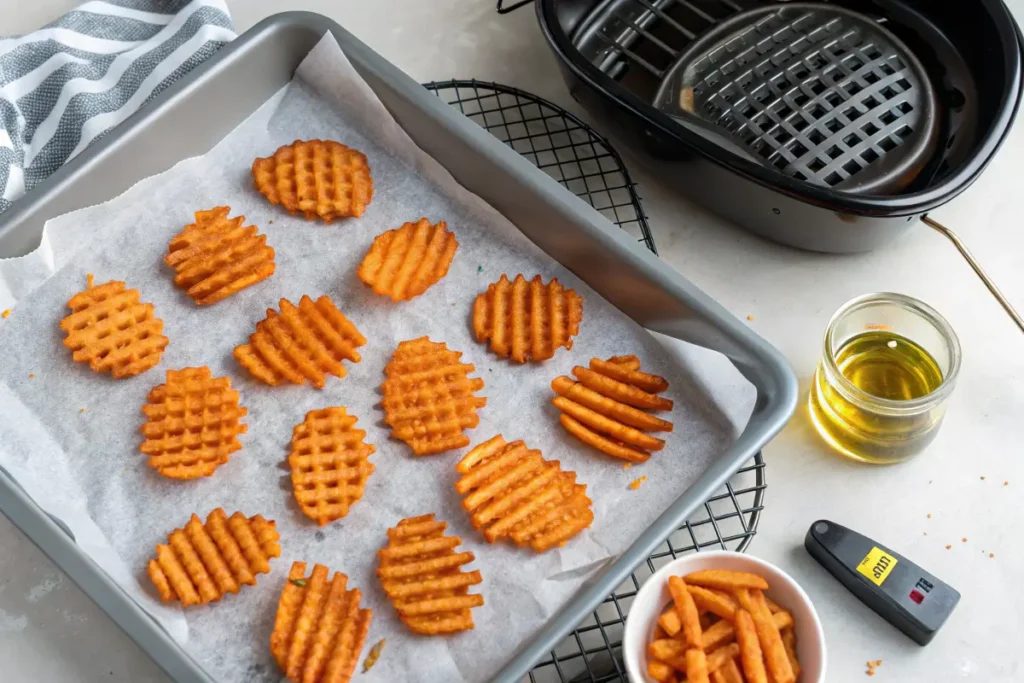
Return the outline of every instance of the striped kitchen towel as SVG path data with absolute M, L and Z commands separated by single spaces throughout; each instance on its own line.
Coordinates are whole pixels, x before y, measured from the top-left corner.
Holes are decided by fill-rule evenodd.
M 19 37 L 0 38 L 0 211 L 80 152 L 234 37 L 230 15 L 223 0 L 94 0 L 84 3 L 41 30 Z

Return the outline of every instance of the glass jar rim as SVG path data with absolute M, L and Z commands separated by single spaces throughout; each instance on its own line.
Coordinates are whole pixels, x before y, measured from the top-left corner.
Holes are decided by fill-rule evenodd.
M 960 370 L 961 360 L 961 347 L 957 336 L 948 321 L 931 306 L 916 298 L 894 292 L 877 292 L 859 296 L 846 302 L 834 313 L 827 326 L 824 339 L 824 361 L 829 374 L 849 400 L 868 408 L 896 414 L 915 413 L 930 409 L 946 400 L 953 389 Z M 921 317 L 934 327 L 948 344 L 950 357 L 949 370 L 944 374 L 941 384 L 933 391 L 923 396 L 908 400 L 887 399 L 870 394 L 854 384 L 840 371 L 833 350 L 833 336 L 837 323 L 851 313 L 877 303 L 894 304 Z

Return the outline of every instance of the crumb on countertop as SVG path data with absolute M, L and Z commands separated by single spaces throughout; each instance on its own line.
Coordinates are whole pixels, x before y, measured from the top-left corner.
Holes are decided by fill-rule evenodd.
M 944 547 L 948 550 L 952 548 L 952 545 L 950 544 L 948 544 Z
M 633 481 L 629 484 L 629 488 L 633 490 L 638 490 L 647 478 L 645 475 Z
M 11 309 L 4 309 L 0 314 L 0 318 L 1 318 L 5 319 L 9 317 L 11 313 Z
M 983 475 L 981 476 L 980 477 L 981 480 L 985 480 L 985 476 Z
M 927 516 L 928 519 L 932 518 L 932 514 L 930 513 L 928 513 Z
M 967 542 L 967 537 L 963 537 L 962 540 L 962 542 Z
M 1004 481 L 1003 486 L 1008 486 L 1009 482 L 1008 481 Z
M 35 374 L 33 373 L 29 373 L 28 377 L 29 379 L 33 379 L 35 376 Z
M 994 553 L 990 552 L 989 554 L 989 558 L 994 558 Z
M 754 316 L 752 315 L 748 315 L 746 319 L 749 321 L 753 321 L 754 320 Z
M 86 412 L 86 408 L 85 407 L 81 407 L 79 411 L 80 413 L 84 413 Z
M 633 463 L 629 462 L 622 464 L 622 469 L 626 470 L 630 469 L 633 465 Z
M 877 660 L 870 660 L 866 662 L 867 669 L 865 674 L 869 676 L 874 676 L 876 672 L 875 669 L 880 666 L 883 662 L 883 660 L 879 659 Z
M 923 532 L 923 535 L 926 536 L 928 535 L 927 532 Z

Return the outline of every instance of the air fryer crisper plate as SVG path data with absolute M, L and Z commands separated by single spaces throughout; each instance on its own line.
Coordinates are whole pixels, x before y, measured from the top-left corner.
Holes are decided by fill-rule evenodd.
M 935 148 L 939 133 L 937 96 L 923 67 L 901 40 L 867 16 L 837 6 L 814 3 L 790 3 L 741 12 L 696 39 L 665 74 L 653 104 L 698 132 L 710 124 L 727 133 L 765 164 L 797 179 L 842 191 L 879 194 L 896 192 L 907 186 L 927 164 Z

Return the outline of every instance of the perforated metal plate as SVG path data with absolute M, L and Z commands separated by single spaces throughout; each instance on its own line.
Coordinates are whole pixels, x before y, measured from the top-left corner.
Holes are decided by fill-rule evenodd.
M 749 150 L 785 174 L 807 182 L 856 192 L 887 192 L 902 189 L 925 167 L 938 138 L 936 95 L 923 68 L 901 41 L 868 17 L 839 7 L 810 3 L 791 3 L 744 12 L 722 23 L 693 43 L 668 73 L 654 100 L 655 106 L 675 116 L 696 116 L 733 134 Z
M 643 99 L 651 101 L 665 75 L 692 41 L 721 22 L 749 8 L 750 2 L 745 0 L 745 7 L 730 0 L 614 0 L 598 4 L 573 35 L 572 41 L 586 59 Z

